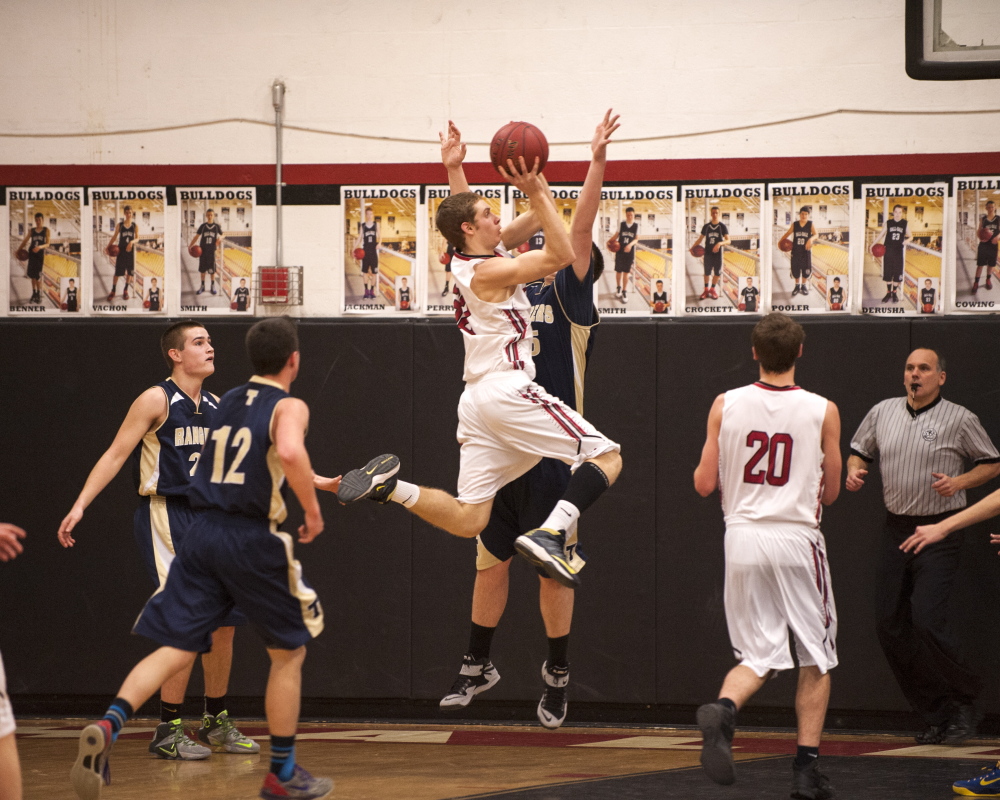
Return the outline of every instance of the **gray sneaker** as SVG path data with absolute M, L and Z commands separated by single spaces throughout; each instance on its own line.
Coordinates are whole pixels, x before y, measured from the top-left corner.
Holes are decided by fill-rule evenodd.
M 288 781 L 282 781 L 271 771 L 266 777 L 259 796 L 265 800 L 284 800 L 288 799 L 303 800 L 313 800 L 324 797 L 333 790 L 334 784 L 333 779 L 314 777 L 296 763 L 293 775 Z
M 224 753 L 255 754 L 260 752 L 260 745 L 241 733 L 230 719 L 227 711 L 222 711 L 216 718 L 206 712 L 203 716 L 202 726 L 197 733 L 197 738 L 207 746 L 221 748 Z
M 157 727 L 152 741 L 149 746 L 149 752 L 155 755 L 159 758 L 171 760 L 200 760 L 207 759 L 211 753 L 210 749 L 199 744 L 187 736 L 181 720 L 177 719 L 170 722 L 160 723 Z
M 397 456 L 390 454 L 384 454 L 371 460 L 363 468 L 352 470 L 342 477 L 338 493 L 338 499 L 343 504 L 350 503 L 362 498 L 367 497 L 382 504 L 388 503 L 396 487 L 396 474 L 399 470 L 400 462 Z

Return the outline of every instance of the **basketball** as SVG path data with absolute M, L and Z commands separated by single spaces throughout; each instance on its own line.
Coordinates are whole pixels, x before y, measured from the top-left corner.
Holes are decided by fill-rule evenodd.
M 440 254 L 439 258 L 439 262 L 443 265 L 447 266 L 450 262 L 450 257 L 447 252 L 445 252 Z
M 364 260 L 365 252 L 363 248 L 355 248 L 352 254 L 355 260 Z
M 653 307 L 654 313 L 664 313 L 666 310 L 666 304 L 662 302 L 656 302 Z
M 989 241 L 996 235 L 991 228 L 983 227 L 978 230 L 978 236 L 981 242 L 985 242 Z
M 410 302 L 407 300 L 402 300 L 400 303 L 400 309 L 403 310 L 409 310 L 410 306 Z
M 842 309 L 842 305 L 841 303 L 833 302 L 835 303 L 831 303 L 831 310 L 840 310 Z
M 746 311 L 746 307 L 745 303 L 740 303 L 738 306 L 738 310 L 742 312 Z
M 29 257 L 29 254 L 27 250 L 23 248 L 19 248 L 16 253 L 16 258 L 20 261 L 27 261 Z
M 68 304 L 64 302 L 60 304 L 60 306 L 61 310 L 65 310 L 64 311 L 68 309 Z
M 150 302 L 149 300 L 145 300 L 143 303 L 143 307 L 144 309 L 148 309 L 150 306 Z
M 934 308 L 933 304 L 928 304 L 924 303 L 922 307 L 923 313 L 934 313 Z
M 696 245 L 691 248 L 690 252 L 694 257 L 699 258 L 703 257 L 705 253 L 704 247 L 700 245 Z
M 189 246 L 189 253 L 192 257 L 196 258 L 200 258 L 202 254 L 202 250 L 200 246 L 196 245 Z
M 879 243 L 872 246 L 871 251 L 876 258 L 880 258 L 884 256 L 886 248 L 884 244 Z
M 783 252 L 790 252 L 793 248 L 793 242 L 789 239 L 781 239 L 778 244 L 779 249 Z
M 237 302 L 233 301 L 230 306 L 232 311 L 233 310 L 238 310 L 238 306 Z
M 113 257 L 117 257 L 119 253 L 119 247 L 116 245 L 108 245 L 107 252 L 108 256 Z
M 616 253 L 619 252 L 621 246 L 619 241 L 614 238 L 608 240 L 606 244 L 608 251 L 612 253 Z
M 512 121 L 499 129 L 491 139 L 490 150 L 490 157 L 495 170 L 501 166 L 508 170 L 507 159 L 512 160 L 519 169 L 518 157 L 523 156 L 527 169 L 532 170 L 536 156 L 539 162 L 538 171 L 541 172 L 547 164 L 548 154 L 548 142 L 543 133 L 535 126 L 529 123 Z
M 517 247 L 516 250 L 519 253 L 526 253 L 530 250 L 530 246 L 528 242 L 524 242 Z

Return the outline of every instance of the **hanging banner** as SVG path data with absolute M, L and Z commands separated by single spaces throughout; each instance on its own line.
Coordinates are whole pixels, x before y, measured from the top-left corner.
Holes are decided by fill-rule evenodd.
M 9 310 L 12 315 L 41 315 L 76 314 L 82 309 L 81 218 L 84 192 L 82 188 L 16 187 L 7 189 L 10 252 L 9 261 Z
M 850 310 L 849 293 L 850 258 L 850 217 L 853 186 L 852 182 L 817 182 L 813 183 L 773 183 L 768 186 L 772 210 L 772 229 L 770 245 L 770 308 L 787 313 L 844 313 Z
M 956 224 L 954 271 L 950 284 L 952 288 L 952 304 L 955 310 L 971 312 L 995 312 L 1000 309 L 1000 273 L 997 269 L 1000 216 L 996 210 L 1000 200 L 1000 176 L 954 178 L 954 193 L 956 208 L 955 220 Z
M 598 307 L 602 317 L 670 314 L 673 310 L 673 229 L 676 188 L 671 186 L 611 187 L 602 189 L 601 202 L 598 215 L 599 245 L 605 258 L 604 271 L 598 283 Z
M 197 188 L 179 187 L 176 192 L 180 213 L 181 313 L 186 314 L 252 314 L 254 308 L 251 288 L 253 272 L 253 226 L 255 199 L 255 187 L 205 187 Z
M 444 238 L 438 230 L 435 222 L 436 214 L 442 200 L 450 194 L 448 186 L 427 186 L 425 192 L 428 222 L 427 279 L 425 283 L 426 295 L 423 301 L 423 312 L 429 316 L 444 315 L 450 316 L 455 313 L 453 302 L 454 284 L 451 277 L 451 258 L 455 250 Z M 471 186 L 470 190 L 480 195 L 490 206 L 494 214 L 501 216 L 504 191 L 504 186 Z
M 761 206 L 764 188 L 757 184 L 688 185 L 681 188 L 684 205 L 686 242 L 685 269 L 685 315 L 705 315 L 735 313 L 756 313 L 761 311 L 759 290 L 762 275 L 760 260 Z M 743 291 L 749 287 L 751 291 L 744 295 Z
M 164 208 L 166 190 L 162 187 L 103 188 L 91 190 L 93 237 L 93 265 L 92 310 L 99 313 L 126 314 L 164 313 L 165 309 Z
M 416 251 L 417 229 L 416 212 L 419 189 L 414 186 L 357 186 L 343 188 L 342 201 L 345 216 L 344 267 L 343 277 L 345 313 L 411 314 L 418 311 L 416 277 Z M 406 287 L 412 298 L 408 307 L 404 308 L 399 294 L 403 289 L 400 277 L 408 279 Z
M 943 308 L 940 287 L 943 272 L 944 206 L 947 196 L 947 185 L 943 183 L 867 184 L 861 187 L 865 213 L 862 311 L 867 314 L 900 315 L 940 314 Z

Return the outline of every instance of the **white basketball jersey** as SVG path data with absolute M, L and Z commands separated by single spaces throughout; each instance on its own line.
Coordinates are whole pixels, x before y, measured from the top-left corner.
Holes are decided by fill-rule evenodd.
M 534 379 L 535 369 L 532 358 L 533 333 L 530 322 L 531 306 L 522 286 L 518 285 L 511 297 L 501 303 L 489 303 L 478 298 L 470 287 L 477 266 L 490 257 L 471 257 L 456 251 L 452 258 L 451 266 L 457 297 L 455 304 L 456 323 L 463 334 L 465 346 L 465 361 L 464 380 L 472 384 L 488 374 L 516 370 L 524 371 L 530 379 Z M 503 247 L 496 249 L 496 256 L 512 257 Z
M 758 382 L 725 393 L 719 441 L 720 455 L 720 490 L 726 523 L 792 523 L 818 527 L 821 514 L 821 494 L 823 483 L 822 427 L 827 407 L 825 398 L 797 387 L 775 387 Z

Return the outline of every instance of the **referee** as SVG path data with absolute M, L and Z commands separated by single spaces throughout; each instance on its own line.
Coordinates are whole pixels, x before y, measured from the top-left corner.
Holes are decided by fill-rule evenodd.
M 919 553 L 903 553 L 899 546 L 914 533 L 916 526 L 936 523 L 966 506 L 965 490 L 983 484 L 1000 473 L 1000 455 L 974 413 L 939 396 L 945 380 L 944 361 L 934 349 L 920 348 L 909 354 L 903 374 L 907 397 L 884 400 L 869 411 L 853 437 L 847 467 L 846 489 L 857 492 L 863 485 L 868 465 L 879 455 L 887 515 L 878 580 L 878 633 L 881 647 L 906 698 L 928 727 L 915 738 L 921 744 L 958 744 L 974 734 L 977 722 L 974 703 L 983 681 L 966 664 L 948 618 L 949 598 L 958 563 L 962 537 L 952 536 L 923 548 Z M 970 460 L 974 466 L 963 471 Z

